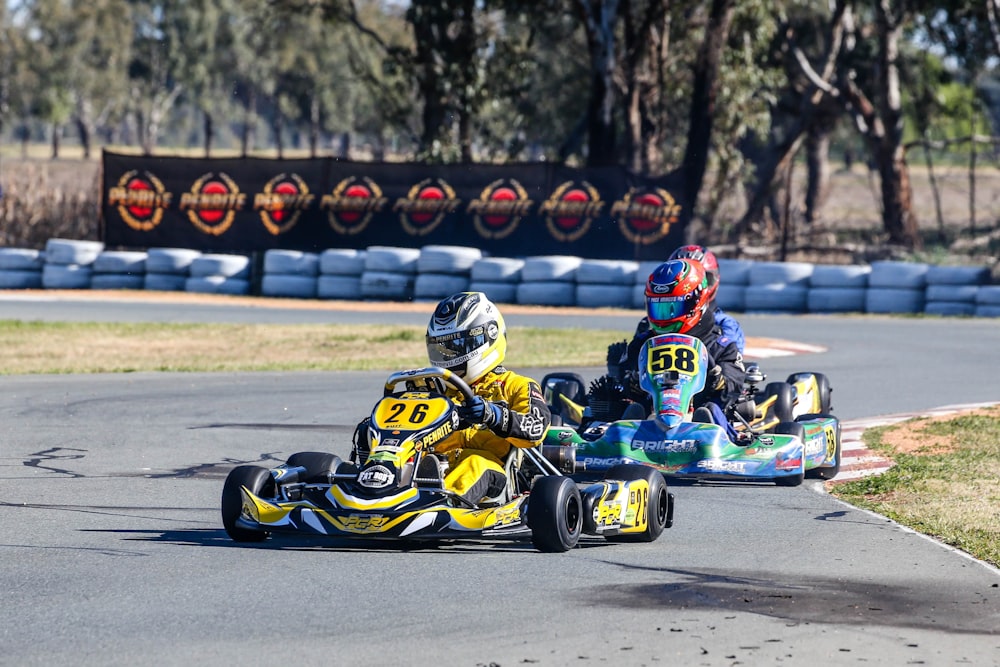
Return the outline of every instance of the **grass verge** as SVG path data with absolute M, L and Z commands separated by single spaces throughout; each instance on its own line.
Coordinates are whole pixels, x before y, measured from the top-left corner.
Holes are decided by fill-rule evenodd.
M 863 437 L 869 448 L 893 460 L 896 464 L 883 474 L 831 486 L 833 495 L 853 505 L 871 510 L 968 553 L 1000 568 L 1000 405 L 942 420 L 920 418 L 894 425 L 866 430 Z
M 428 366 L 423 327 L 384 325 L 324 325 L 104 323 L 55 323 L 0 320 L 0 374 L 78 373 L 164 371 L 398 370 Z M 507 334 L 511 344 L 506 361 L 512 368 L 590 366 L 604 367 L 608 342 L 625 338 L 620 330 L 513 328 Z

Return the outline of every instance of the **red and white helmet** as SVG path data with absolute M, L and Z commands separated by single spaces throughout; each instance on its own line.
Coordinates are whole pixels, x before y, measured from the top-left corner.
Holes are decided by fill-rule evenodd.
M 717 258 L 714 253 L 703 246 L 691 244 L 679 247 L 671 255 L 668 259 L 689 259 L 694 260 L 702 264 L 711 284 L 709 288 L 709 301 L 714 299 L 718 290 L 720 278 L 720 272 Z

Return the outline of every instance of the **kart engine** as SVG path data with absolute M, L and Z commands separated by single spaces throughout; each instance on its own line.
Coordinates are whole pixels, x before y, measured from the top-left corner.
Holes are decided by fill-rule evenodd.
M 592 381 L 588 391 L 588 403 L 591 418 L 596 421 L 608 422 L 620 419 L 629 403 L 626 390 L 622 386 L 615 378 L 605 375 Z

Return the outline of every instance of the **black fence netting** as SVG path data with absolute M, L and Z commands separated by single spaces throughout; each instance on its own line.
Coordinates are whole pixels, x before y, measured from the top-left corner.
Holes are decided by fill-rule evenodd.
M 678 200 L 683 187 L 679 172 L 656 178 L 640 177 L 618 167 L 579 169 L 544 163 L 508 165 L 444 165 L 356 162 L 327 158 L 303 159 L 151 157 L 104 152 L 102 159 L 101 239 L 109 246 L 137 247 L 186 247 L 208 252 L 253 252 L 275 248 L 314 251 L 330 248 L 363 248 L 379 245 L 414 247 L 436 244 L 475 246 L 497 256 L 568 255 L 593 258 L 660 259 L 684 241 L 683 228 L 690 216 L 690 208 Z

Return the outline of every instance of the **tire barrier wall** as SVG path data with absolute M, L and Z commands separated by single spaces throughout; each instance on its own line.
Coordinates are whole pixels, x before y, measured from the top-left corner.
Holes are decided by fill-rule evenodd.
M 328 249 L 318 253 L 277 249 L 267 250 L 257 265 L 246 255 L 207 253 L 181 248 L 151 248 L 147 251 L 105 250 L 100 242 L 50 239 L 43 250 L 0 248 L 0 289 L 119 289 L 208 293 L 310 299 L 406 301 L 435 301 L 460 290 L 484 291 L 495 302 L 553 306 L 643 308 L 645 279 L 659 262 L 591 259 L 556 254 L 522 258 L 484 257 L 479 249 L 460 246 L 428 245 L 420 249 L 376 246 L 365 249 Z M 808 263 L 719 259 L 721 283 L 716 302 L 725 310 L 740 313 L 922 313 L 944 316 L 1000 317 L 1000 284 L 993 284 L 988 266 L 949 266 L 884 260 L 867 265 L 815 265 Z M 256 265 L 262 275 L 253 276 Z

